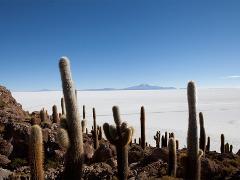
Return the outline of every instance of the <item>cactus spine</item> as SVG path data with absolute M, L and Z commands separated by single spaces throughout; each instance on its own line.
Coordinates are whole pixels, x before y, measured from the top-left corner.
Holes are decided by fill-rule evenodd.
M 119 179 L 122 180 L 126 180 L 128 177 L 128 145 L 130 142 L 132 138 L 132 132 L 133 132 L 132 128 L 128 128 L 127 125 L 128 124 L 124 122 L 122 123 L 120 119 L 120 116 L 118 107 L 114 106 L 113 109 L 113 115 L 116 126 L 117 127 L 107 124 L 109 123 L 104 123 L 103 128 L 106 137 L 110 142 L 110 143 L 116 146 L 117 154 L 118 174 Z
M 200 112 L 199 115 L 200 129 L 200 140 L 199 145 L 200 149 L 204 152 L 203 153 L 205 152 L 206 144 L 206 136 L 204 124 L 204 120 L 202 112 Z
M 177 163 L 176 147 L 176 142 L 174 138 L 170 138 L 168 144 L 169 155 L 168 156 L 168 175 L 171 176 L 176 177 Z
M 29 141 L 30 159 L 31 175 L 31 179 L 36 180 L 44 180 L 43 160 L 43 151 L 42 136 L 42 132 L 41 128 L 37 125 L 33 125 L 31 128 L 30 141 Z
M 224 134 L 221 134 L 221 148 L 220 146 L 221 153 L 224 153 L 225 151 L 225 139 Z
M 94 148 L 97 149 L 99 147 L 98 134 L 96 120 L 96 115 L 95 108 L 93 108 L 93 126 L 94 124 L 93 129 L 94 143 Z
M 53 114 L 52 112 L 53 123 L 59 123 L 60 121 L 57 109 L 57 107 L 55 104 L 52 108 Z
M 200 163 L 200 159 L 201 155 L 199 155 L 199 149 L 198 144 L 199 146 L 198 139 L 198 132 L 197 121 L 196 102 L 196 91 L 194 82 L 189 82 L 188 85 L 187 90 L 188 100 L 189 118 L 188 127 L 187 146 L 187 155 L 188 161 L 187 159 L 186 175 L 186 179 L 189 180 L 199 180 L 200 178 L 200 167 L 201 169 Z
M 61 74 L 62 85 L 65 103 L 66 105 L 66 114 L 68 130 L 69 142 L 69 147 L 67 150 L 65 162 L 65 166 L 63 178 L 66 179 L 78 180 L 81 179 L 82 170 L 83 162 L 83 152 L 84 154 L 83 145 L 83 141 L 81 125 L 79 112 L 75 95 L 75 89 L 71 73 L 69 60 L 65 57 L 60 58 L 59 66 Z
M 145 136 L 145 110 L 143 106 L 141 108 L 140 123 L 141 121 L 141 145 L 142 149 L 145 149 L 146 142 L 144 141 L 146 141 Z

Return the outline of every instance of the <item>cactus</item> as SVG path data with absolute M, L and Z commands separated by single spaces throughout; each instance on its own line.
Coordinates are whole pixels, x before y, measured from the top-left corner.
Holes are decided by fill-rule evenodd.
M 200 136 L 199 147 L 203 152 L 204 153 L 205 153 L 206 143 L 206 136 L 204 124 L 204 120 L 202 112 L 200 112 L 199 115 L 200 129 Z
M 168 145 L 169 154 L 168 155 L 168 175 L 171 176 L 176 177 L 177 163 L 176 145 L 176 143 L 175 139 L 171 137 L 169 140 Z
M 161 142 L 161 148 L 164 148 L 165 146 L 165 139 L 164 135 L 162 135 Z
M 132 132 L 133 132 L 132 128 L 128 128 L 127 125 L 128 124 L 124 122 L 122 123 L 120 119 L 120 116 L 118 107 L 114 106 L 112 110 L 113 110 L 113 115 L 116 126 L 117 127 L 107 124 L 109 123 L 104 123 L 103 128 L 106 137 L 110 142 L 110 143 L 116 146 L 117 154 L 118 174 L 119 179 L 122 180 L 126 180 L 128 177 L 128 145 L 130 142 L 132 138 Z
M 101 140 L 102 138 L 102 129 L 101 125 L 98 129 L 98 140 Z
M 208 137 L 207 140 L 206 151 L 209 152 L 210 150 L 210 137 Z
M 200 160 L 201 154 L 199 153 L 198 133 L 197 119 L 196 106 L 196 93 L 195 86 L 194 82 L 190 82 L 188 83 L 187 92 L 188 98 L 189 118 L 188 126 L 187 145 L 187 162 L 186 173 L 185 175 L 187 180 L 199 180 L 200 178 L 200 171 L 201 167 L 200 164 Z
M 230 153 L 233 153 L 233 145 L 230 145 Z
M 93 108 L 93 126 L 94 124 L 92 134 L 93 134 L 94 142 L 94 148 L 97 149 L 99 147 L 98 134 L 96 120 L 96 115 L 95 108 Z
M 40 112 L 41 125 L 43 128 L 47 128 L 45 127 L 50 128 L 51 124 L 51 122 L 48 116 L 47 111 L 45 111 L 44 107 Z
M 225 139 L 224 134 L 221 134 L 221 144 L 220 148 L 222 155 L 225 151 Z
M 63 178 L 66 179 L 78 180 L 81 179 L 83 164 L 83 159 L 84 155 L 83 144 L 82 130 L 80 122 L 80 116 L 79 112 L 75 95 L 75 90 L 70 68 L 70 63 L 68 59 L 64 57 L 60 58 L 59 66 L 61 74 L 62 85 L 64 97 L 66 108 L 66 113 L 69 141 L 69 146 L 67 150 L 65 162 L 65 168 L 63 174 Z
M 65 102 L 64 98 L 61 98 L 61 105 L 62 111 L 62 115 L 66 115 L 66 109 Z
M 156 136 L 155 134 L 154 139 L 156 142 L 156 147 L 159 148 L 160 148 L 160 137 L 161 139 L 160 131 L 157 131 Z
M 176 140 L 176 150 L 180 149 L 179 148 L 179 142 L 180 141 Z
M 55 104 L 52 108 L 52 113 L 53 123 L 59 123 L 60 121 L 58 114 L 57 107 Z
M 137 141 L 135 137 L 134 142 L 134 144 L 137 144 Z
M 164 145 L 164 147 L 167 147 L 168 145 L 168 134 L 169 133 L 165 132 Z
M 82 132 L 85 132 L 86 130 L 86 125 L 87 121 L 86 123 L 85 112 L 85 104 L 83 107 L 83 120 L 81 122 L 82 128 Z
M 31 179 L 36 180 L 44 180 L 43 160 L 43 147 L 42 132 L 41 128 L 37 125 L 33 125 L 31 128 L 30 139 L 29 143 L 30 159 L 31 175 Z
M 145 136 L 145 110 L 143 106 L 141 107 L 141 111 L 140 115 L 141 113 L 140 117 L 141 129 L 141 145 L 142 149 L 145 149 L 145 144 L 146 146 L 145 141 L 146 141 Z
M 225 146 L 225 153 L 230 153 L 229 143 L 226 143 Z
M 69 146 L 69 139 L 67 130 L 63 128 L 60 128 L 57 133 L 58 133 L 57 136 L 57 140 L 59 145 L 63 150 L 67 150 Z

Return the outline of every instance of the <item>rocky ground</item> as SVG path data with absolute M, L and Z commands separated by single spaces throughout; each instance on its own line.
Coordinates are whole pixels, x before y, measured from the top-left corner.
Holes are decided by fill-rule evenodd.
M 40 122 L 39 112 L 25 112 L 12 96 L 10 91 L 0 85 L 0 179 L 30 179 L 30 169 L 28 165 L 28 147 L 30 127 L 33 122 Z M 168 148 L 147 147 L 144 151 L 138 144 L 133 144 L 129 148 L 129 179 L 174 179 L 167 176 Z M 84 134 L 85 165 L 83 172 L 83 179 L 117 179 L 117 171 L 116 152 L 115 148 L 104 139 L 102 138 L 98 149 L 94 151 L 93 144 L 92 134 Z M 211 151 L 205 154 L 205 157 L 202 157 L 201 162 L 202 167 L 201 172 L 201 179 L 240 179 L 240 151 L 236 154 L 229 153 L 223 154 Z M 65 151 L 61 149 L 57 141 L 57 136 L 58 124 L 54 123 L 51 123 L 46 126 L 42 126 L 44 146 L 44 151 L 45 161 L 44 166 L 46 179 L 60 179 L 64 164 L 64 157 Z M 177 167 L 177 179 L 181 179 L 184 175 L 184 160 L 186 156 L 186 149 L 177 150 L 178 169 Z

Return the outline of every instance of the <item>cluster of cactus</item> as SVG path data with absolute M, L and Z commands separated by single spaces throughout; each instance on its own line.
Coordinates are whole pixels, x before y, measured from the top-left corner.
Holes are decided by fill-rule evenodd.
M 160 140 L 161 136 L 160 131 L 157 131 L 155 137 L 154 135 L 154 139 L 156 142 L 156 147 L 159 148 L 160 148 Z
M 30 163 L 31 175 L 31 179 L 36 180 L 42 180 L 46 179 L 44 177 L 43 161 L 44 156 L 43 151 L 43 145 L 42 130 L 39 125 L 33 125 L 31 128 L 30 136 L 29 141 L 29 145 Z
M 233 147 L 232 145 L 228 145 L 230 144 L 228 143 L 225 144 L 225 138 L 224 134 L 221 134 L 221 143 L 220 150 L 222 154 L 225 153 L 232 153 Z
M 140 116 L 141 130 L 141 145 L 142 149 L 145 149 L 146 144 L 145 131 L 145 110 L 143 106 L 141 108 Z
M 80 114 L 78 109 L 76 96 L 75 91 L 74 83 L 73 82 L 70 68 L 70 64 L 69 60 L 65 57 L 60 58 L 59 66 L 61 75 L 62 85 L 64 97 L 64 101 L 62 101 L 62 114 L 65 115 L 66 119 L 65 118 L 67 129 L 67 133 L 69 138 L 69 143 L 65 157 L 65 166 L 63 174 L 63 178 L 66 179 L 70 179 L 75 180 L 81 179 L 82 173 L 84 152 L 83 147 L 83 140 L 81 123 L 80 118 Z M 66 107 L 66 111 L 65 113 L 65 109 Z
M 126 180 L 128 177 L 128 145 L 132 139 L 133 129 L 127 127 L 127 123 L 123 122 L 121 122 L 120 115 L 118 107 L 114 106 L 112 110 L 113 110 L 113 115 L 116 126 L 110 125 L 108 123 L 104 123 L 103 128 L 105 135 L 109 142 L 115 146 L 117 151 L 117 156 L 118 172 L 118 176 L 120 180 Z
M 194 82 L 190 82 L 188 83 L 187 92 L 188 99 L 189 117 L 188 127 L 187 144 L 187 162 L 186 167 L 185 178 L 191 180 L 200 180 L 200 176 L 201 166 L 200 160 L 203 153 L 201 150 L 199 152 L 198 133 L 197 119 L 196 104 L 196 91 Z

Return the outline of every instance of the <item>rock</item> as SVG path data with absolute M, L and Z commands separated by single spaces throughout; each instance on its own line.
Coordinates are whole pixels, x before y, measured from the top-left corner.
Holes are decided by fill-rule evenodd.
M 136 145 L 132 145 L 129 150 L 128 156 L 128 160 L 129 164 L 131 164 L 135 162 L 141 161 L 142 160 L 144 156 L 144 152 L 142 148 L 140 146 Z
M 83 171 L 84 172 L 83 175 L 83 179 L 94 179 L 98 180 L 99 178 L 99 180 L 104 179 L 112 179 L 111 177 L 113 176 L 113 172 L 111 166 L 107 165 L 109 164 L 103 163 L 95 163 L 90 166 L 86 166 Z
M 12 153 L 13 149 L 13 148 L 12 144 L 7 141 L 3 139 L 0 139 L 0 154 L 7 156 L 7 157 Z
M 164 161 L 165 162 L 169 161 L 168 160 L 168 150 L 165 148 L 155 148 L 150 155 L 146 156 L 143 160 L 143 163 L 148 164 L 152 162 L 155 162 L 159 160 L 160 159 Z
M 112 149 L 110 149 L 108 145 L 102 144 L 101 143 L 99 147 L 95 152 L 93 158 L 94 162 L 104 162 L 108 159 L 114 156 L 113 155 Z
M 6 166 L 12 161 L 8 159 L 8 157 L 0 154 L 0 166 Z

